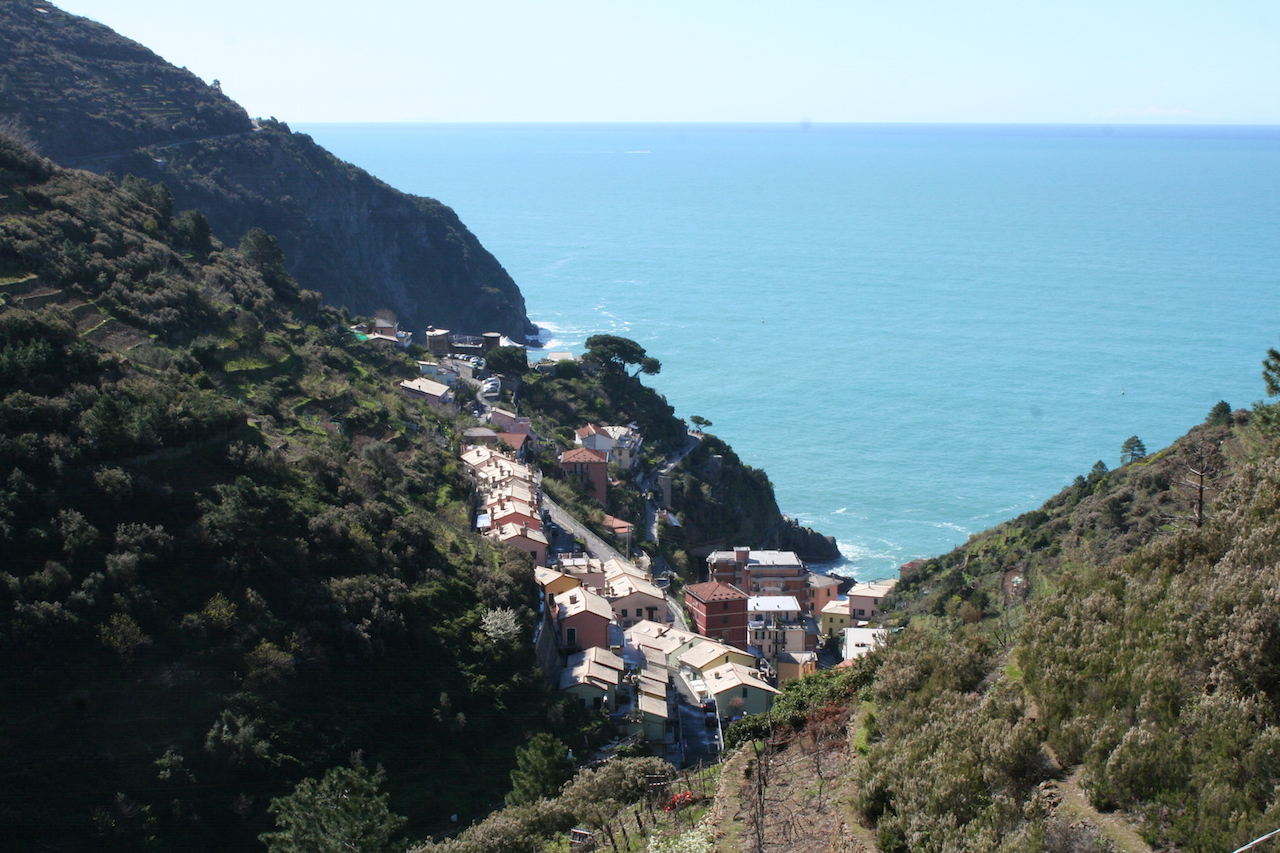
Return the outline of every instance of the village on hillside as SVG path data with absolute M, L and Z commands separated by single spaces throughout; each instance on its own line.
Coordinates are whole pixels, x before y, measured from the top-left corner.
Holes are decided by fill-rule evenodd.
M 603 521 L 617 544 L 606 542 L 552 501 L 542 488 L 542 471 L 527 462 L 529 452 L 546 444 L 533 430 L 531 420 L 495 404 L 509 379 L 486 372 L 484 356 L 495 347 L 513 345 L 496 334 L 464 339 L 442 330 L 428 329 L 426 347 L 436 360 L 419 361 L 420 377 L 398 383 L 405 397 L 437 407 L 456 407 L 455 390 L 461 382 L 478 389 L 473 412 L 489 425 L 465 430 L 461 458 L 474 486 L 475 531 L 528 553 L 534 562 L 539 598 L 534 642 L 537 659 L 552 685 L 588 709 L 606 715 L 618 734 L 618 745 L 642 743 L 677 764 L 714 756 L 720 749 L 726 723 L 769 710 L 782 684 L 828 666 L 845 665 L 883 643 L 885 630 L 878 626 L 881 600 L 893 590 L 895 579 L 854 584 L 841 594 L 848 581 L 811 570 L 794 552 L 737 547 L 708 554 L 702 579 L 673 594 L 678 578 L 650 574 L 647 555 L 630 558 L 631 523 L 606 514 Z M 607 507 L 610 464 L 630 472 L 639 467 L 644 440 L 636 425 L 585 423 L 574 431 L 575 445 L 558 453 L 559 476 Z M 367 339 L 408 347 L 409 336 L 390 321 L 352 329 Z M 549 354 L 534 369 L 543 369 L 575 357 L 566 352 Z

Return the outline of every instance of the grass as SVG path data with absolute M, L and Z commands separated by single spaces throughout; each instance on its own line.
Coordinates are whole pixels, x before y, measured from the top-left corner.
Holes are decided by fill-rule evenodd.
M 1006 679 L 1011 683 L 1021 683 L 1023 676 L 1023 671 L 1011 655 L 1004 667 L 1004 674 Z
M 874 716 L 876 707 L 874 702 L 864 700 L 860 705 L 852 743 L 853 748 L 857 754 L 864 755 L 868 752 L 870 745 L 870 728 L 865 723 L 867 719 Z

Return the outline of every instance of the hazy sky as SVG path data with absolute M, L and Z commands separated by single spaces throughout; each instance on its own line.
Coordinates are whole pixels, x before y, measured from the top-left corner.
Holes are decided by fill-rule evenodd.
M 148 0 L 59 0 L 60 8 L 100 21 L 222 88 L 254 115 L 293 121 L 432 121 L 1069 122 L 1280 123 L 1280 0 L 1071 0 L 644 0 L 450 0 L 204 0 L 198 3 Z

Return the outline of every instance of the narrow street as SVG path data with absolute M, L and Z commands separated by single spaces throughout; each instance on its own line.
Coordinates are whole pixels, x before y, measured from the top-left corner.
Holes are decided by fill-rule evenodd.
M 614 558 L 626 562 L 624 555 L 615 548 L 604 541 L 557 504 L 544 492 L 542 496 L 542 508 L 555 524 L 568 531 L 584 542 L 589 553 L 603 562 Z

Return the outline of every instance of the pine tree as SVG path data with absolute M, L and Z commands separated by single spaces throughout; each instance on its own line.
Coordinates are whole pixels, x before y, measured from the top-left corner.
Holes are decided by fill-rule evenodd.
M 292 794 L 271 800 L 268 811 L 276 816 L 277 831 L 258 836 L 271 853 L 345 853 L 356 850 L 366 853 L 383 853 L 404 848 L 396 842 L 407 819 L 391 812 L 387 806 L 388 795 L 377 793 L 385 774 L 380 767 L 373 775 L 364 767 L 358 765 L 352 768 L 336 767 L 327 771 L 321 780 L 305 779 L 296 786 Z
M 1135 435 L 1125 440 L 1122 446 L 1120 457 L 1120 464 L 1125 465 L 1145 458 L 1147 454 L 1145 446 L 1139 437 Z
M 574 770 L 565 745 L 553 736 L 543 733 L 532 738 L 527 745 L 516 752 L 517 767 L 511 771 L 512 790 L 506 797 L 506 805 L 521 805 L 535 802 L 544 797 L 555 796 L 561 788 L 573 775 Z
M 1232 410 L 1229 404 L 1225 401 L 1219 401 L 1210 411 L 1206 419 L 1206 423 L 1213 425 L 1226 425 L 1230 423 L 1232 415 Z

